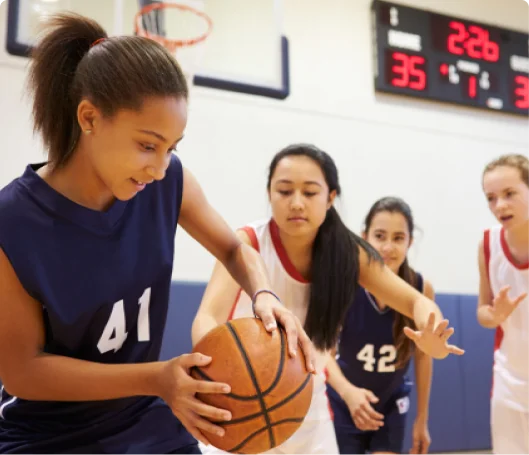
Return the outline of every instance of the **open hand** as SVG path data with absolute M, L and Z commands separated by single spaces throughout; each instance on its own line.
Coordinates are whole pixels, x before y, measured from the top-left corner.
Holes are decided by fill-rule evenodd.
M 448 344 L 448 340 L 454 332 L 454 328 L 448 328 L 449 321 L 444 319 L 434 329 L 435 317 L 435 313 L 431 311 L 426 327 L 422 330 L 415 331 L 406 326 L 403 331 L 407 337 L 414 341 L 417 347 L 426 354 L 434 358 L 439 359 L 445 358 L 450 354 L 463 355 L 465 351 L 454 345 Z

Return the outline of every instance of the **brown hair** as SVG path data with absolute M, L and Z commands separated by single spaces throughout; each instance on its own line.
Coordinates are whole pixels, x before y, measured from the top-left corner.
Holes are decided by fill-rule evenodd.
M 502 166 L 506 166 L 518 169 L 522 180 L 529 187 L 529 160 L 526 156 L 519 154 L 507 154 L 499 157 L 486 165 L 483 172 L 483 178 L 486 173 L 491 171 L 498 167 Z
M 33 96 L 33 109 L 34 131 L 41 133 L 50 161 L 57 167 L 63 166 L 71 158 L 81 133 L 77 118 L 77 107 L 82 99 L 88 99 L 106 116 L 110 117 L 118 110 L 124 108 L 139 110 L 145 97 L 160 96 L 188 97 L 187 83 L 181 68 L 169 52 L 154 40 L 133 36 L 108 37 L 104 29 L 95 21 L 76 14 L 69 13 L 52 16 L 46 26 L 44 36 L 32 53 L 33 58 L 29 75 L 29 88 Z
M 347 312 L 353 301 L 358 284 L 360 248 L 365 251 L 369 261 L 374 260 L 382 264 L 380 256 L 372 246 L 347 228 L 333 205 L 327 212 L 325 219 L 318 231 L 312 249 L 310 297 L 304 329 L 316 348 L 323 350 L 335 348 L 340 330 Z M 283 158 L 293 156 L 302 156 L 310 158 L 320 167 L 330 192 L 335 191 L 338 197 L 341 193 L 338 170 L 332 158 L 326 152 L 311 144 L 291 144 L 277 153 L 270 163 L 266 189 L 270 190 L 271 182 L 277 166 Z
M 395 344 L 397 351 L 397 361 L 394 368 L 401 368 L 405 366 L 410 359 L 414 349 L 413 342 L 404 334 L 403 329 L 407 326 L 416 331 L 415 324 L 413 320 L 395 311 L 393 330 L 393 335 Z M 364 221 L 366 234 L 369 230 L 373 219 L 376 214 L 383 212 L 399 213 L 403 215 L 406 220 L 410 237 L 412 237 L 414 232 L 414 222 L 412 212 L 410 207 L 404 200 L 394 197 L 385 197 L 375 202 L 368 213 Z M 416 273 L 409 265 L 407 256 L 398 271 L 398 276 L 412 286 L 417 287 L 418 278 Z

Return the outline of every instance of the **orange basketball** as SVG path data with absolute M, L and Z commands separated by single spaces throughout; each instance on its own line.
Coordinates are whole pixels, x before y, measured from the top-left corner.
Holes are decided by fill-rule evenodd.
M 214 423 L 225 428 L 225 435 L 221 437 L 211 433 L 205 435 L 213 445 L 222 450 L 234 453 L 259 453 L 264 452 L 284 442 L 300 427 L 310 406 L 313 386 L 312 375 L 306 368 L 304 356 L 300 348 L 296 357 L 289 356 L 285 330 L 281 328 L 270 333 L 266 331 L 261 320 L 254 318 L 242 318 L 233 320 L 215 328 L 202 338 L 192 350 L 212 357 L 211 363 L 204 367 L 193 367 L 191 375 L 196 379 L 228 383 L 231 387 L 231 394 L 196 394 L 203 402 L 230 411 L 232 415 L 231 421 Z

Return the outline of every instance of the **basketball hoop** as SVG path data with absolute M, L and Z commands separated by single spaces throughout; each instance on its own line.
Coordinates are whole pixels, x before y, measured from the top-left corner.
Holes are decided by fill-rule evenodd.
M 156 2 L 143 7 L 135 16 L 135 32 L 137 36 L 147 37 L 161 44 L 174 55 L 186 76 L 190 85 L 193 80 L 201 54 L 199 51 L 201 46 L 211 33 L 213 23 L 209 16 L 203 12 L 189 5 L 180 3 L 170 3 Z M 153 23 L 158 21 L 156 15 L 163 12 L 165 21 L 169 28 L 178 28 L 181 34 L 183 30 L 188 32 L 192 37 L 178 38 L 171 38 L 164 36 L 163 28 L 155 32 L 147 30 L 144 24 L 149 22 Z M 200 29 L 199 23 L 202 23 L 202 29 L 200 35 L 197 29 Z M 198 20 L 190 21 L 191 16 Z

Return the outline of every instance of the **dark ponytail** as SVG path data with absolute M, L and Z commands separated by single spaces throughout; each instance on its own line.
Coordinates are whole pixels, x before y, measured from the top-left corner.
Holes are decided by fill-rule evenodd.
M 346 313 L 353 300 L 358 284 L 360 247 L 365 250 L 369 258 L 382 262 L 380 257 L 374 248 L 347 228 L 341 219 L 334 206 L 328 210 L 324 222 L 320 227 L 315 239 L 312 251 L 311 278 L 311 287 L 309 304 L 304 329 L 317 349 L 327 350 L 336 346 L 338 335 Z M 295 144 L 287 147 L 279 152 L 273 159 L 269 168 L 268 183 L 267 187 L 270 189 L 271 180 L 278 163 L 286 156 L 305 156 L 315 161 L 321 168 L 330 191 L 336 191 L 338 197 L 341 192 L 336 165 L 328 154 L 312 145 L 304 144 Z
M 180 68 L 170 53 L 153 40 L 134 36 L 108 37 L 104 29 L 96 21 L 71 13 L 52 16 L 47 25 L 46 32 L 33 52 L 29 78 L 29 89 L 34 94 L 33 107 L 34 130 L 41 133 L 51 162 L 58 168 L 66 163 L 74 151 L 80 136 L 80 129 L 77 119 L 77 107 L 82 98 L 87 98 L 107 116 L 111 116 L 120 108 L 140 109 L 145 96 L 171 96 L 187 98 L 188 90 L 185 78 Z
M 394 368 L 401 368 L 406 366 L 414 350 L 414 343 L 404 334 L 403 327 L 409 327 L 414 330 L 417 330 L 413 320 L 395 311 L 393 330 L 394 341 L 397 352 L 397 361 Z M 373 219 L 376 214 L 382 212 L 400 213 L 406 220 L 410 237 L 413 237 L 414 229 L 414 222 L 412 212 L 410 207 L 404 200 L 394 197 L 385 197 L 375 202 L 368 213 L 365 220 L 365 233 L 369 231 Z M 407 256 L 398 271 L 398 276 L 417 289 L 418 281 L 417 273 L 409 266 Z M 418 291 L 422 292 L 422 289 Z

